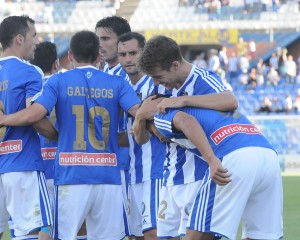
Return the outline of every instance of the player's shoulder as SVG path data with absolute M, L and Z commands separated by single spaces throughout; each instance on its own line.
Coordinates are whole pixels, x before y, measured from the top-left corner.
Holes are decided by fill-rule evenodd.
M 204 78 L 208 77 L 212 75 L 215 75 L 214 72 L 208 70 L 203 68 L 197 67 L 195 66 L 192 71 L 192 73 L 198 77 Z
M 42 76 L 44 75 L 43 72 L 40 67 L 37 66 L 32 64 L 31 63 L 24 60 L 21 62 L 24 64 L 24 68 L 28 71 L 32 73 L 36 73 L 42 75 Z
M 100 74 L 102 78 L 105 78 L 111 81 L 120 82 L 121 82 L 125 81 L 124 77 L 121 75 L 112 75 L 106 72 L 99 71 L 99 75 Z

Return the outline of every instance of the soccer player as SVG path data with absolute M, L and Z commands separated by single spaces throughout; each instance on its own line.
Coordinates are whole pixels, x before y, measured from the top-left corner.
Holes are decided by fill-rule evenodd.
M 56 207 L 55 238 L 63 240 L 74 239 L 84 220 L 86 220 L 87 234 L 87 239 L 107 239 L 118 240 L 123 238 L 125 234 L 123 216 L 123 206 L 120 170 L 117 165 L 118 121 L 120 106 L 134 116 L 140 102 L 130 85 L 122 77 L 112 76 L 98 70 L 96 66 L 100 59 L 99 50 L 99 40 L 95 33 L 88 31 L 82 31 L 77 33 L 71 38 L 70 49 L 68 57 L 75 69 L 53 75 L 44 85 L 42 91 L 36 95 L 31 106 L 27 109 L 12 115 L 2 116 L 1 125 L 17 125 L 32 124 L 51 112 L 55 105 L 59 134 L 55 165 Z
M 152 77 L 155 84 L 160 84 L 173 91 L 173 97 L 169 99 L 164 99 L 160 104 L 160 110 L 164 112 L 164 108 L 174 107 L 191 106 L 221 110 L 234 110 L 237 106 L 237 102 L 233 94 L 227 91 L 221 80 L 216 74 L 197 67 L 185 61 L 182 57 L 179 47 L 175 41 L 170 38 L 163 36 L 158 36 L 149 40 L 146 44 L 142 53 L 139 58 L 138 63 L 139 69 Z M 158 215 L 157 230 L 157 234 L 159 238 L 168 238 L 179 239 L 179 235 L 185 235 L 186 231 L 186 226 L 191 206 L 196 196 L 197 190 L 200 186 L 205 172 L 208 167 L 206 163 L 190 152 L 174 143 L 168 143 L 167 154 L 164 169 L 164 179 L 163 186 L 160 192 L 160 203 Z M 148 140 L 150 135 L 146 130 L 146 119 L 153 119 L 154 113 L 157 109 L 155 104 L 149 107 L 143 106 L 137 112 L 133 128 L 136 140 L 140 144 Z M 151 102 L 151 97 L 147 101 Z
M 126 72 L 122 68 L 119 62 L 118 55 L 118 48 L 117 50 L 118 38 L 123 33 L 131 32 L 131 28 L 127 20 L 121 17 L 117 16 L 111 16 L 102 19 L 97 22 L 95 29 L 96 33 L 99 38 L 100 42 L 100 51 L 106 63 L 104 67 L 104 71 L 109 73 L 113 75 L 120 75 L 126 78 Z
M 36 48 L 34 54 L 34 59 L 30 61 L 33 65 L 37 66 L 42 70 L 44 75 L 43 80 L 44 84 L 50 76 L 59 71 L 59 62 L 56 45 L 51 42 L 43 42 L 36 45 Z M 44 160 L 45 170 L 44 174 L 47 181 L 47 185 L 50 198 L 51 207 L 54 209 L 54 163 L 57 147 L 57 142 L 46 138 L 40 135 L 40 139 L 42 156 L 43 160 Z M 39 240 L 48 240 L 52 239 L 50 236 L 50 227 L 46 227 L 42 228 L 39 234 Z M 53 125 L 56 125 L 56 120 L 55 111 L 52 111 L 50 115 L 50 120 Z
M 158 193 L 161 187 L 163 172 L 163 165 L 166 155 L 166 145 L 159 140 L 154 134 L 149 141 L 141 146 L 137 144 L 134 138 L 130 133 L 132 128 L 134 117 L 130 116 L 128 118 L 127 129 L 129 141 L 130 165 L 130 179 L 128 195 L 129 203 L 129 219 L 130 233 L 138 239 L 142 239 L 143 234 L 145 239 L 157 239 L 156 228 L 156 223 L 159 199 Z M 164 87 L 160 86 L 154 86 L 153 79 L 137 69 L 136 64 L 138 56 L 141 52 L 146 42 L 145 38 L 141 34 L 134 32 L 129 32 L 121 35 L 118 41 L 118 50 L 119 62 L 128 75 L 134 90 L 141 100 L 143 100 L 150 95 L 160 93 L 165 93 Z
M 166 114 L 156 115 L 154 121 L 157 128 L 164 137 L 170 138 L 174 142 L 186 147 L 190 151 L 203 158 L 209 163 L 209 169 L 206 173 L 202 184 L 198 191 L 187 226 L 187 240 L 213 240 L 216 234 L 231 239 L 235 239 L 241 218 L 243 223 L 243 239 L 279 239 L 283 236 L 282 223 L 283 200 L 281 172 L 277 155 L 272 146 L 257 128 L 243 115 L 237 112 L 220 112 L 213 110 L 187 107 L 182 109 L 169 109 Z
M 44 74 L 43 81 L 44 79 L 44 83 L 55 73 L 60 69 L 58 56 L 57 49 L 55 44 L 51 42 L 42 42 L 37 45 L 35 51 L 34 55 L 34 59 L 30 62 L 35 65 L 41 68 Z M 54 163 L 56 154 L 57 146 L 57 142 L 46 138 L 40 135 L 41 151 L 45 166 L 45 175 L 47 182 L 48 189 L 50 198 L 50 202 L 53 209 L 54 209 L 54 193 L 55 195 L 54 186 Z M 47 228 L 42 228 L 39 234 L 39 240 L 46 240 L 50 239 L 50 228 L 46 227 Z M 77 238 L 81 240 L 86 240 L 86 230 L 84 225 L 79 231 Z M 50 119 L 51 123 L 57 127 L 56 120 L 55 110 L 51 110 Z
M 51 139 L 57 138 L 57 132 L 46 117 L 33 126 L 15 127 L 7 127 L 1 129 L 0 158 L 0 239 L 6 226 L 6 224 L 10 216 L 13 222 L 14 235 L 23 239 L 38 239 L 37 235 L 40 228 L 52 225 L 52 219 L 49 199 L 44 172 L 44 165 L 42 160 L 39 139 L 36 129 Z M 1 111 L 8 114 L 16 112 L 30 106 L 30 99 L 42 89 L 42 73 L 38 68 L 26 62 L 33 59 L 37 41 L 37 35 L 34 24 L 34 20 L 26 16 L 11 16 L 4 19 L 0 25 L 0 41 L 3 49 L 3 53 L 0 59 L 0 93 Z
M 118 55 L 118 37 L 124 33 L 131 32 L 131 28 L 127 20 L 121 17 L 117 16 L 110 16 L 100 20 L 96 23 L 95 30 L 96 33 L 99 38 L 101 56 L 106 62 L 103 71 L 108 73 L 108 74 L 121 76 L 128 81 L 129 81 L 128 75 L 126 73 L 119 62 Z M 130 236 L 127 216 L 129 209 L 127 191 L 128 193 L 129 175 L 129 164 L 130 160 L 129 153 L 129 148 L 125 146 L 126 144 L 119 147 L 119 164 L 121 171 L 121 176 L 123 189 L 124 207 L 124 221 L 127 236 Z M 126 120 L 127 116 L 121 110 L 119 120 L 119 132 L 120 142 L 127 142 L 128 146 L 128 140 L 126 132 Z

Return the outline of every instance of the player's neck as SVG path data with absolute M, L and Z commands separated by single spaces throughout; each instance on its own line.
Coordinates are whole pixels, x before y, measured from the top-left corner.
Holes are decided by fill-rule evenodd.
M 73 64 L 74 68 L 81 67 L 89 66 L 93 66 L 96 67 L 95 63 L 85 62 L 84 63 L 82 62 L 83 63 L 73 62 Z
M 131 84 L 134 85 L 145 75 L 143 72 L 137 72 L 136 74 L 132 75 L 128 75 L 130 80 Z
M 116 59 L 115 61 L 109 62 L 108 63 L 108 68 L 111 69 L 115 67 L 115 66 L 119 64 L 118 60 Z
M 179 68 L 180 68 L 178 72 L 179 78 L 178 84 L 178 88 L 180 88 L 184 83 L 188 77 L 190 73 L 193 66 L 193 65 L 188 62 L 184 60 L 183 59 L 182 63 L 181 63 Z
M 17 57 L 21 59 L 23 59 L 24 58 L 22 54 L 20 54 L 20 52 L 14 49 L 10 48 L 7 49 L 3 52 L 1 56 L 2 58 L 7 57 Z

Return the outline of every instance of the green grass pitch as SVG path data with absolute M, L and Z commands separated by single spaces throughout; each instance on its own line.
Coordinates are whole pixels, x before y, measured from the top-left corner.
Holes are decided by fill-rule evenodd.
M 284 239 L 291 240 L 298 239 L 300 235 L 300 193 L 299 189 L 300 183 L 300 176 L 284 176 L 283 179 L 284 201 L 284 214 L 283 218 L 284 228 Z M 2 240 L 10 240 L 8 229 L 4 234 Z M 239 231 L 237 239 L 241 239 L 241 231 Z M 272 216 L 269 217 L 272 218 Z

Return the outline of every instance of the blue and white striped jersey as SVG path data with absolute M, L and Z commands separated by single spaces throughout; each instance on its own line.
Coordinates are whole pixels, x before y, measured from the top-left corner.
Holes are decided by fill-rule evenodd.
M 130 165 L 129 148 L 127 147 L 119 147 L 119 157 L 118 155 L 119 162 L 118 162 L 120 169 L 125 170 L 129 170 Z M 130 80 L 127 74 L 122 67 L 120 63 L 119 63 L 115 66 L 113 68 L 109 69 L 107 62 L 104 67 L 103 71 L 111 75 L 114 75 L 121 76 L 127 81 L 130 83 Z M 119 117 L 119 124 L 118 129 L 119 127 L 119 132 L 125 131 L 126 129 L 126 123 L 127 117 L 125 112 L 124 115 Z
M 142 145 L 138 145 L 132 135 L 128 134 L 129 141 L 130 165 L 130 183 L 133 184 L 142 182 L 151 179 L 163 178 L 163 165 L 165 160 L 166 152 L 166 144 L 161 142 L 154 134 L 148 142 Z M 158 93 L 165 94 L 165 88 L 161 86 L 155 86 L 151 77 L 144 75 L 133 87 L 139 98 L 143 100 L 150 95 Z M 127 129 L 130 134 L 132 127 L 134 120 L 133 116 L 128 116 Z
M 167 146 L 168 150 L 166 159 L 164 167 L 164 180 L 163 185 L 166 186 L 184 184 L 200 180 L 204 177 L 203 165 L 203 161 L 198 157 L 190 152 L 181 147 L 175 143 L 168 143 Z M 195 95 L 202 95 L 221 92 L 227 90 L 219 76 L 213 72 L 208 71 L 204 69 L 193 66 L 189 75 L 184 83 L 177 91 L 173 91 L 173 97 L 179 96 L 188 95 L 190 96 Z
M 238 149 L 246 147 L 260 147 L 273 149 L 273 148 L 266 138 L 262 135 L 261 131 L 244 115 L 237 112 L 227 114 L 215 110 L 187 107 L 186 107 L 181 110 L 195 117 L 196 119 L 202 127 L 211 146 L 216 156 L 221 159 L 226 155 Z M 201 158 L 201 154 L 191 141 L 187 139 L 185 135 L 181 132 L 175 131 L 172 125 L 173 119 L 177 112 L 182 111 L 179 109 L 168 109 L 167 113 L 156 115 L 154 119 L 155 125 L 162 135 L 183 146 Z
M 125 71 L 122 67 L 120 63 L 113 67 L 114 68 L 109 69 L 107 62 L 104 67 L 103 71 L 111 75 L 114 75 L 121 76 L 126 80 L 129 82 L 130 82 L 130 81 L 129 77 Z

